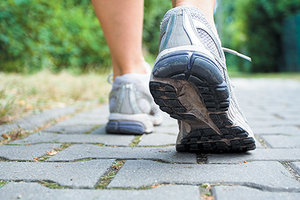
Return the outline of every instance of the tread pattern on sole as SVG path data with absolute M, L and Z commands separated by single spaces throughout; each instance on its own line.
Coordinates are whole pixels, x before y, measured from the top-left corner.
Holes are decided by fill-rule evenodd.
M 226 113 L 221 113 L 219 114 L 210 114 L 210 117 L 219 129 L 223 135 L 220 135 L 213 130 L 209 128 L 205 129 L 197 129 L 193 130 L 184 138 L 176 146 L 177 151 L 184 152 L 216 152 L 214 153 L 223 152 L 242 152 L 256 149 L 254 138 L 248 137 L 248 133 L 244 131 L 241 127 L 236 126 L 232 128 L 233 122 L 227 117 Z M 165 83 L 152 81 L 150 84 L 150 89 L 155 101 L 159 106 L 161 110 L 168 113 L 172 117 L 179 120 L 194 120 L 197 118 L 195 116 L 184 113 L 188 110 L 181 104 L 177 98 L 176 89 L 172 85 Z M 226 127 L 231 126 L 230 129 Z
M 215 66 L 211 60 L 195 52 L 177 52 L 166 56 L 165 56 L 158 61 L 154 67 L 153 76 L 159 78 L 167 78 L 187 81 L 193 84 L 197 90 L 197 92 L 210 114 L 211 119 L 219 129 L 222 135 L 220 135 L 211 128 L 193 129 L 185 136 L 179 142 L 176 146 L 176 150 L 180 152 L 211 152 L 215 153 L 222 152 L 242 152 L 252 150 L 256 148 L 254 138 L 250 137 L 248 133 L 238 126 L 233 126 L 233 122 L 230 120 L 225 112 L 229 107 L 230 97 L 228 88 L 217 66 Z M 168 83 L 152 80 L 150 83 L 150 91 L 155 101 L 159 106 L 161 110 L 167 113 L 172 117 L 179 120 L 198 120 L 194 115 L 186 113 L 187 109 L 182 105 L 178 99 L 179 97 L 174 86 Z
M 181 140 L 180 144 L 177 144 L 176 147 L 177 151 L 190 152 L 196 151 L 197 152 L 212 152 L 216 153 L 227 152 L 243 152 L 256 149 L 256 147 L 254 138 L 250 137 L 248 133 L 238 126 L 232 126 L 233 122 L 229 119 L 225 113 L 219 114 L 210 114 L 210 116 L 213 121 L 219 129 L 222 134 L 221 136 L 212 129 L 197 129 L 193 130 L 185 137 Z
M 160 78 L 168 78 L 180 80 L 185 80 L 193 83 L 196 88 L 199 95 L 203 100 L 206 107 L 210 112 L 227 111 L 229 107 L 229 100 L 230 102 L 229 91 L 226 82 L 224 81 L 221 73 L 216 65 L 211 61 L 207 58 L 195 52 L 178 52 L 173 54 L 164 56 L 161 60 L 157 62 L 154 68 L 153 75 Z
M 150 90 L 155 102 L 159 106 L 161 110 L 167 113 L 173 118 L 180 120 L 187 119 L 192 119 L 190 120 L 196 119 L 194 115 L 184 113 L 187 111 L 185 107 L 181 104 L 177 97 L 176 91 L 174 87 L 172 85 L 165 83 L 151 81 L 150 84 Z
M 224 134 L 219 136 L 213 129 L 197 129 L 190 132 L 186 137 L 181 140 L 180 144 L 176 144 L 176 150 L 180 152 L 205 152 L 209 153 L 211 152 L 215 153 L 228 152 L 243 152 L 256 149 L 255 141 L 252 137 L 248 137 L 248 133 L 243 130 L 242 128 L 238 127 L 234 127 L 230 128 L 225 128 L 220 131 Z

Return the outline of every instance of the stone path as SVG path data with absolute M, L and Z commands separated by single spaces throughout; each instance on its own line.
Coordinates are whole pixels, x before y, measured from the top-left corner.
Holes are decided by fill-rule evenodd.
M 178 129 L 176 121 L 165 116 L 165 120 L 162 126 L 156 128 L 153 134 L 138 136 L 105 134 L 105 129 L 108 113 L 108 106 L 96 107 L 80 112 L 74 107 L 52 110 L 16 121 L 14 124 L 0 126 L 0 135 L 13 130 L 18 127 L 31 130 L 41 127 L 52 121 L 52 125 L 28 136 L 0 146 L 0 199 L 148 199 L 213 200 L 291 199 L 296 200 L 300 199 L 300 82 L 274 79 L 234 79 L 240 104 L 256 135 L 258 149 L 249 153 L 237 154 L 202 154 L 176 153 L 174 146 Z M 66 115 L 70 117 L 55 124 L 55 120 Z

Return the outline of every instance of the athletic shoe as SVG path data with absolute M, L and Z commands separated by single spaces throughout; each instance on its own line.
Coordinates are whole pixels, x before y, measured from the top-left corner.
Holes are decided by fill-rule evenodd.
M 106 126 L 106 130 L 108 133 L 129 134 L 138 134 L 151 133 L 153 130 L 153 126 L 159 125 L 162 121 L 162 117 L 159 110 L 157 105 L 154 102 L 149 90 L 148 83 L 150 78 L 150 74 L 127 74 L 120 76 L 116 77 L 109 97 L 109 108 L 110 110 L 109 121 Z
M 205 17 L 198 8 L 183 6 L 172 9 L 166 13 L 161 25 L 161 37 L 159 53 L 154 65 L 150 83 L 150 90 L 155 102 L 158 104 L 161 110 L 168 113 L 172 117 L 179 120 L 179 127 L 180 131 L 177 140 L 176 147 L 177 151 L 202 152 L 242 152 L 255 149 L 255 141 L 253 133 L 242 114 L 235 98 L 227 72 L 225 60 L 224 51 L 228 51 L 247 59 L 249 58 L 231 50 L 226 49 L 222 49 L 220 40 L 217 34 L 211 27 Z

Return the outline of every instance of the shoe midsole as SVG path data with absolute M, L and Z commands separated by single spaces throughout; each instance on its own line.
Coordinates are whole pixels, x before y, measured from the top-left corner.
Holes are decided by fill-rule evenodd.
M 115 113 L 111 113 L 109 116 L 109 120 L 112 121 L 127 121 L 138 122 L 144 125 L 145 131 L 147 133 L 149 133 L 153 131 L 153 122 L 151 118 L 152 117 L 147 114 L 127 114 Z
M 173 52 L 184 51 L 198 52 L 204 55 L 209 58 L 209 59 L 214 60 L 214 57 L 211 52 L 206 49 L 203 48 L 199 46 L 193 45 L 186 45 L 178 47 L 177 47 L 166 49 L 160 52 L 155 61 L 154 65 L 164 56 Z

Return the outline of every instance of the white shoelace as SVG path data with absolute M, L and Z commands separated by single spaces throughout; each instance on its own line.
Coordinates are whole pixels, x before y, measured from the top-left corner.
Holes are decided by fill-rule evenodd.
M 245 55 L 231 49 L 222 47 L 223 51 L 237 56 L 249 61 L 252 62 L 252 59 L 249 57 Z

